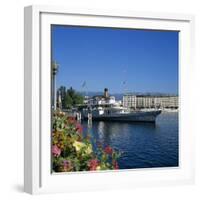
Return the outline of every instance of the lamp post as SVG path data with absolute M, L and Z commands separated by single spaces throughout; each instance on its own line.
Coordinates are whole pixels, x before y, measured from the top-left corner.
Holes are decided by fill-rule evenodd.
M 56 86 L 56 76 L 58 69 L 59 66 L 57 62 L 56 64 L 56 61 L 52 61 L 52 106 L 53 110 L 56 110 L 56 106 L 57 108 L 56 103 L 57 102 L 56 99 L 57 101 L 56 95 L 57 97 Z

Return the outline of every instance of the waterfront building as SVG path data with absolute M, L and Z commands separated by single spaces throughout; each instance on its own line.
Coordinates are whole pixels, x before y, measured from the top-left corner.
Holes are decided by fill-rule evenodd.
M 174 109 L 178 108 L 178 96 L 161 96 L 159 97 L 155 97 L 155 105 L 160 106 L 162 108 L 176 108 Z
M 148 108 L 163 108 L 161 109 L 168 108 L 177 109 L 178 107 L 178 96 L 159 96 L 141 95 L 127 94 L 123 96 L 123 106 L 125 107 L 137 109 Z
M 136 104 L 136 95 L 128 94 L 127 94 L 123 96 L 123 100 L 122 100 L 124 108 L 125 107 L 132 108 L 136 108 L 137 107 Z
M 155 106 L 155 101 L 154 97 L 142 95 L 137 95 L 136 98 L 136 108 L 154 108 Z

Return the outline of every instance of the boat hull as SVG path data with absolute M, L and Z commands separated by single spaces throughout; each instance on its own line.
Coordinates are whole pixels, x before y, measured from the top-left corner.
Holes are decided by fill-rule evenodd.
M 92 120 L 97 121 L 107 121 L 130 122 L 154 122 L 156 121 L 156 117 L 162 112 L 159 110 L 155 111 L 138 111 L 130 113 L 122 114 L 103 115 L 94 115 L 92 116 Z M 84 116 L 84 119 L 88 119 L 87 116 Z

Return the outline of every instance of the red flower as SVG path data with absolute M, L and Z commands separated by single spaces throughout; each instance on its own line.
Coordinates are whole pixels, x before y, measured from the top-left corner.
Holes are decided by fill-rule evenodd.
M 70 124 L 74 124 L 76 122 L 75 117 L 69 116 L 68 115 L 67 119 Z
M 77 132 L 82 133 L 83 129 L 81 125 L 82 124 L 77 123 L 76 126 L 76 131 L 79 131 Z
M 118 163 L 115 161 L 113 163 L 114 169 L 119 169 Z
M 52 152 L 53 156 L 57 157 L 60 156 L 61 152 L 61 150 L 57 145 L 53 145 L 52 148 Z
M 96 159 L 92 159 L 91 161 L 90 159 L 88 166 L 89 166 L 89 170 L 92 171 L 96 170 L 97 166 L 99 165 L 99 161 Z
M 113 149 L 109 146 L 107 146 L 106 148 L 105 146 L 104 152 L 108 154 L 112 154 L 113 153 Z

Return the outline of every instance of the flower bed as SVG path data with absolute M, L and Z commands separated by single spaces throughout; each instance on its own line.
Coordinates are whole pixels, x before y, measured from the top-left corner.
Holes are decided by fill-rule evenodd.
M 62 172 L 85 171 L 107 170 L 112 169 L 119 169 L 118 165 L 117 160 L 121 154 L 109 146 L 104 147 L 102 144 L 98 143 L 94 151 L 94 149 L 89 136 L 83 137 L 82 133 L 83 131 L 81 124 L 76 121 L 75 118 L 67 116 L 64 112 L 56 111 L 53 116 L 52 139 L 52 168 L 53 172 Z

